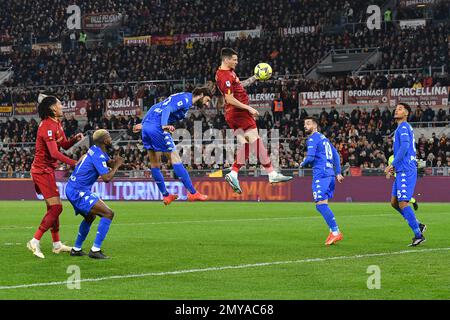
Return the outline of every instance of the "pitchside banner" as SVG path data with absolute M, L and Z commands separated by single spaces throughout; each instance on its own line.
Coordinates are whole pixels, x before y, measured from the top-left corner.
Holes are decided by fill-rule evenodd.
M 0 117 L 11 117 L 13 114 L 13 105 L 9 103 L 0 103 Z
M 299 101 L 300 107 L 320 107 L 343 106 L 344 102 L 344 91 L 340 90 L 335 91 L 330 91 L 308 92 L 301 92 L 299 95 Z
M 143 99 L 139 99 L 135 101 L 128 98 L 122 99 L 108 99 L 105 101 L 106 107 L 106 115 L 109 117 L 113 115 L 117 117 L 118 116 L 140 116 L 142 112 Z
M 194 187 L 200 192 L 209 196 L 211 201 L 305 201 L 309 202 L 313 201 L 311 187 L 312 177 L 296 177 L 288 183 L 270 185 L 265 177 L 240 177 L 240 185 L 243 191 L 240 195 L 235 193 L 223 178 L 192 178 Z M 392 181 L 383 177 L 348 177 L 347 183 L 340 185 L 336 190 L 333 200 L 341 202 L 389 202 Z M 162 200 L 162 196 L 155 182 L 148 179 L 116 179 L 108 183 L 97 181 L 91 190 L 105 200 L 124 200 L 128 201 L 135 200 Z M 450 177 L 440 177 L 426 176 L 419 179 L 415 193 L 420 195 L 420 200 L 426 202 L 450 202 L 450 195 L 448 188 Z M 0 200 L 31 200 L 42 199 L 36 194 L 32 179 L 0 179 Z M 187 192 L 180 180 L 170 180 L 165 182 L 168 191 L 173 194 L 178 194 L 181 201 L 186 200 Z M 65 199 L 65 188 L 67 182 L 58 180 L 57 184 L 61 198 Z
M 73 116 L 77 119 L 87 119 L 87 108 L 89 101 L 87 100 L 71 100 L 67 101 L 62 101 L 63 110 L 64 116 L 69 117 Z
M 382 106 L 388 106 L 389 103 L 388 90 L 380 89 L 374 90 L 350 90 L 345 92 L 345 101 L 347 105 L 358 106 L 375 106 L 373 105 Z
M 423 88 L 398 88 L 390 89 L 389 95 L 390 97 L 390 106 L 395 107 L 398 103 L 403 102 L 407 103 L 411 106 L 416 106 L 445 107 L 448 105 L 449 91 L 450 87 L 427 87 Z
M 15 116 L 22 116 L 35 115 L 38 113 L 37 108 L 37 104 L 34 102 L 27 102 L 25 103 L 15 103 L 14 108 L 14 112 Z

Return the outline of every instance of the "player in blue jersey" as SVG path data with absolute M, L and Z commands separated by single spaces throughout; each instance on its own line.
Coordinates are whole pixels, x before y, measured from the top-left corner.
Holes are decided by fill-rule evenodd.
M 336 149 L 324 135 L 318 132 L 318 121 L 313 117 L 308 117 L 304 119 L 304 126 L 306 134 L 309 135 L 307 139 L 307 156 L 300 165 L 301 168 L 310 165 L 313 167 L 313 176 L 312 185 L 313 197 L 316 204 L 316 208 L 321 214 L 328 225 L 330 232 L 325 242 L 326 245 L 331 245 L 343 239 L 342 233 L 340 232 L 333 213 L 328 205 L 328 200 L 333 197 L 335 186 L 335 176 L 340 184 L 345 179 L 341 174 L 340 158 Z
M 101 129 L 94 132 L 93 137 L 94 144 L 80 160 L 74 170 L 68 181 L 65 191 L 67 198 L 71 203 L 77 215 L 80 214 L 85 218 L 80 224 L 78 236 L 70 254 L 72 256 L 82 256 L 86 255 L 82 250 L 82 245 L 88 234 L 92 223 L 97 216 L 101 216 L 94 244 L 89 252 L 88 256 L 95 259 L 107 259 L 108 257 L 102 253 L 101 248 L 102 243 L 108 232 L 115 213 L 94 193 L 90 192 L 92 187 L 100 175 L 105 183 L 112 180 L 116 172 L 123 163 L 123 159 L 119 155 L 111 161 L 107 153 L 107 147 L 111 146 L 112 140 L 107 130 Z M 112 170 L 108 168 L 108 165 L 112 166 Z
M 411 114 L 411 109 L 407 103 L 399 103 L 396 107 L 394 117 L 398 125 L 394 135 L 394 159 L 391 165 L 386 167 L 385 172 L 388 177 L 391 175 L 396 174 L 392 189 L 391 198 L 391 204 L 393 208 L 399 212 L 408 223 L 414 233 L 414 237 L 410 246 L 416 246 L 425 241 L 423 233 L 427 227 L 417 220 L 413 210 L 408 204 L 413 196 L 417 177 L 417 165 L 415 141 L 414 136 L 414 132 L 411 126 L 407 121 L 408 115 Z
M 166 188 L 163 176 L 160 170 L 161 156 L 163 153 L 171 161 L 174 172 L 184 185 L 188 191 L 188 201 L 205 201 L 208 197 L 202 194 L 195 189 L 191 181 L 189 174 L 185 168 L 177 151 L 171 134 L 176 130 L 173 124 L 185 118 L 188 111 L 193 105 L 200 107 L 207 106 L 212 98 L 212 93 L 210 89 L 206 87 L 196 87 L 192 93 L 186 92 L 182 92 L 171 95 L 167 99 L 152 106 L 141 123 L 134 126 L 133 131 L 136 133 L 142 130 L 142 139 L 145 149 L 147 149 L 151 165 L 151 172 L 162 195 L 164 204 L 168 205 L 179 197 L 169 193 Z

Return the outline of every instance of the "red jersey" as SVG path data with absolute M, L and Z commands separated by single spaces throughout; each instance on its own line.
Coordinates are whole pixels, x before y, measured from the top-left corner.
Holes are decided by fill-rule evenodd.
M 37 133 L 35 149 L 35 157 L 32 166 L 31 173 L 39 173 L 53 171 L 57 166 L 59 160 L 71 165 L 75 165 L 76 161 L 69 158 L 60 153 L 59 149 L 61 146 L 66 149 L 70 148 L 76 141 L 68 141 L 65 135 L 64 131 L 60 122 L 51 118 L 47 118 L 40 123 Z M 53 150 L 49 149 L 49 143 L 51 143 L 56 141 L 57 147 L 56 153 L 51 154 Z
M 216 84 L 219 89 L 223 95 L 228 94 L 232 94 L 239 101 L 244 104 L 249 105 L 249 98 L 247 93 L 233 69 L 225 70 L 219 68 L 216 72 Z M 234 106 L 229 104 L 225 104 L 225 114 L 229 113 L 232 114 L 244 113 L 248 114 L 247 110 L 237 108 Z

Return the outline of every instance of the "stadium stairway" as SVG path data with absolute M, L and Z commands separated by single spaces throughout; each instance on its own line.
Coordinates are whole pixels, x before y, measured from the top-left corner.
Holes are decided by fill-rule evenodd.
M 307 72 L 306 78 L 316 80 L 330 76 L 347 74 L 361 70 L 369 63 L 374 64 L 381 58 L 381 54 L 377 48 L 373 48 L 365 49 L 359 48 L 357 49 L 341 49 L 329 51 L 326 56 Z

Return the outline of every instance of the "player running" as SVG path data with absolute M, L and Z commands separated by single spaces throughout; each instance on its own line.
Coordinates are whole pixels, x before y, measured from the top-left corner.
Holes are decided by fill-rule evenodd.
M 221 65 L 216 72 L 216 83 L 225 100 L 225 119 L 230 128 L 234 130 L 240 147 L 237 151 L 236 159 L 233 164 L 231 172 L 225 175 L 225 179 L 235 192 L 242 193 L 238 178 L 239 169 L 244 166 L 249 157 L 250 151 L 255 152 L 259 161 L 265 169 L 268 174 L 270 184 L 289 181 L 292 177 L 285 176 L 275 171 L 267 151 L 259 136 L 255 119 L 259 114 L 257 110 L 249 106 L 249 96 L 244 88 L 254 83 L 257 79 L 255 75 L 246 80 L 241 82 L 234 71 L 238 63 L 238 57 L 237 52 L 230 48 L 223 48 L 221 51 Z
M 399 103 L 395 109 L 394 118 L 398 125 L 394 135 L 394 161 L 384 170 L 388 178 L 391 175 L 396 174 L 395 180 L 393 184 L 391 196 L 391 204 L 393 208 L 399 212 L 408 223 L 414 233 L 414 237 L 410 246 L 417 246 L 426 240 L 423 234 L 427 226 L 418 221 L 409 203 L 413 195 L 417 177 L 417 165 L 415 141 L 414 136 L 414 132 L 411 126 L 407 121 L 408 115 L 411 114 L 411 109 L 407 103 Z
M 341 174 L 340 158 L 336 149 L 324 135 L 318 132 L 318 120 L 313 117 L 308 117 L 304 119 L 305 131 L 308 136 L 307 141 L 307 156 L 299 166 L 304 167 L 311 164 L 313 168 L 313 173 L 312 188 L 314 200 L 316 204 L 316 210 L 322 215 L 329 227 L 330 232 L 325 242 L 326 245 L 331 245 L 343 239 L 343 234 L 340 232 L 333 213 L 328 205 L 328 200 L 332 198 L 335 190 L 335 175 L 338 182 L 341 184 L 344 178 Z
M 123 159 L 119 155 L 111 161 L 107 153 L 107 147 L 111 146 L 112 140 L 108 130 L 100 129 L 93 133 L 93 142 L 94 144 L 82 158 L 70 177 L 65 190 L 67 198 L 73 206 L 76 215 L 81 214 L 84 218 L 80 225 L 78 235 L 75 244 L 70 253 L 71 256 L 82 256 L 86 255 L 82 250 L 82 245 L 88 234 L 93 221 L 97 216 L 101 217 L 98 225 L 98 229 L 94 243 L 88 255 L 90 258 L 99 259 L 108 259 L 109 257 L 103 254 L 101 250 L 101 246 L 108 232 L 115 213 L 94 193 L 91 192 L 92 186 L 100 176 L 105 183 L 110 182 L 119 168 L 123 163 Z M 112 170 L 108 168 L 108 164 L 112 166 Z
M 51 232 L 53 243 L 53 253 L 68 252 L 71 248 L 61 243 L 59 232 L 59 216 L 63 209 L 55 177 L 55 170 L 58 164 L 58 160 L 72 166 L 76 166 L 76 161 L 60 153 L 59 148 L 62 147 L 67 150 L 84 137 L 82 133 L 77 134 L 68 141 L 66 137 L 60 121 L 63 116 L 62 108 L 62 104 L 56 97 L 40 94 L 38 100 L 38 113 L 41 120 L 37 133 L 35 149 L 35 157 L 31 169 L 31 176 L 34 183 L 36 192 L 44 197 L 47 207 L 47 211 L 32 239 L 27 244 L 27 248 L 32 251 L 35 256 L 41 258 L 45 258 L 40 248 L 40 239 L 47 230 L 51 228 Z
M 161 156 L 162 152 L 171 161 L 175 175 L 182 180 L 182 182 L 188 191 L 188 201 L 206 201 L 208 197 L 202 194 L 195 189 L 191 181 L 189 174 L 182 163 L 181 159 L 177 152 L 171 133 L 175 131 L 174 123 L 185 118 L 188 111 L 193 105 L 200 107 L 207 106 L 212 98 L 212 94 L 210 89 L 206 87 L 196 87 L 192 93 L 184 92 L 173 94 L 163 101 L 153 105 L 147 113 L 141 124 L 138 124 L 133 127 L 133 132 L 137 133 L 142 130 L 142 139 L 144 148 L 148 150 L 148 154 L 150 159 L 152 175 L 163 197 L 163 204 L 168 205 L 179 197 L 169 193 L 166 188 L 163 175 L 160 170 Z

